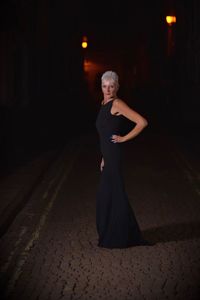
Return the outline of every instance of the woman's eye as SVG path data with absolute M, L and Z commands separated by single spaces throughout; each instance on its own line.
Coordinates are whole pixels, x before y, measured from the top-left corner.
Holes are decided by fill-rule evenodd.
M 107 85 L 102 85 L 102 88 L 105 89 L 107 88 L 114 89 L 114 85 L 106 86 Z

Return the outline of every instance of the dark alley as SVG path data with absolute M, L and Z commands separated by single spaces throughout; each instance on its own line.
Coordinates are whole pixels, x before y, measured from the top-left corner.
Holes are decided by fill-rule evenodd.
M 38 0 L 2 0 L 0 6 L 0 198 L 0 298 L 11 300 L 67 300 L 71 299 L 92 300 L 197 300 L 200 296 L 200 122 L 199 114 L 200 78 L 200 32 L 199 28 L 200 6 L 198 1 L 165 0 L 159 1 L 128 1 L 116 0 L 93 2 L 88 0 L 75 2 Z M 119 74 L 119 87 L 118 96 L 133 109 L 146 118 L 148 125 L 143 132 L 131 140 L 122 143 L 124 179 L 129 201 L 134 211 L 144 237 L 154 244 L 150 247 L 143 245 L 121 249 L 109 249 L 97 247 L 98 235 L 96 225 L 96 197 L 100 173 L 101 151 L 96 124 L 96 120 L 103 100 L 101 81 L 102 74 L 109 69 Z M 124 136 L 134 124 L 122 118 Z M 84 48 L 82 42 L 87 42 Z

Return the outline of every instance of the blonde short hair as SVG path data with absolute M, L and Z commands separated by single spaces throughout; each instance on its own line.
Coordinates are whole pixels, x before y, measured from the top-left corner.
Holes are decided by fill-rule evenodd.
M 118 89 L 119 85 L 119 78 L 116 72 L 112 71 L 107 71 L 104 73 L 103 74 L 101 78 L 102 83 L 104 80 L 112 80 Z

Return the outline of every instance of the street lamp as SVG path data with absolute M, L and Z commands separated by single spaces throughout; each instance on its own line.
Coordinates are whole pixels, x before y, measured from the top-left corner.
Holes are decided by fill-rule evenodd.
M 166 21 L 169 26 L 172 26 L 175 22 L 176 24 L 176 16 L 166 16 Z
M 166 20 L 168 27 L 168 38 L 167 55 L 170 56 L 171 56 L 173 52 L 175 43 L 174 39 L 173 30 L 173 26 L 176 22 L 176 16 L 172 15 L 168 15 L 167 17 L 166 15 Z
M 86 49 L 88 46 L 88 40 L 86 36 L 83 36 L 82 40 L 82 44 L 81 44 L 83 49 Z
M 87 71 L 88 67 L 87 54 L 86 56 L 87 52 L 86 48 L 88 47 L 88 40 L 87 36 L 83 35 L 85 36 L 82 37 L 81 46 L 83 50 L 83 68 L 86 73 Z

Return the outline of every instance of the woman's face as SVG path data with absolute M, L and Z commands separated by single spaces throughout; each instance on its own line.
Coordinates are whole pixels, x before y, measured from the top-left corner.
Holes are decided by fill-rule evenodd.
M 117 88 L 117 87 L 114 81 L 112 80 L 104 80 L 102 83 L 102 91 L 105 99 L 106 98 L 111 98 L 116 96 Z

